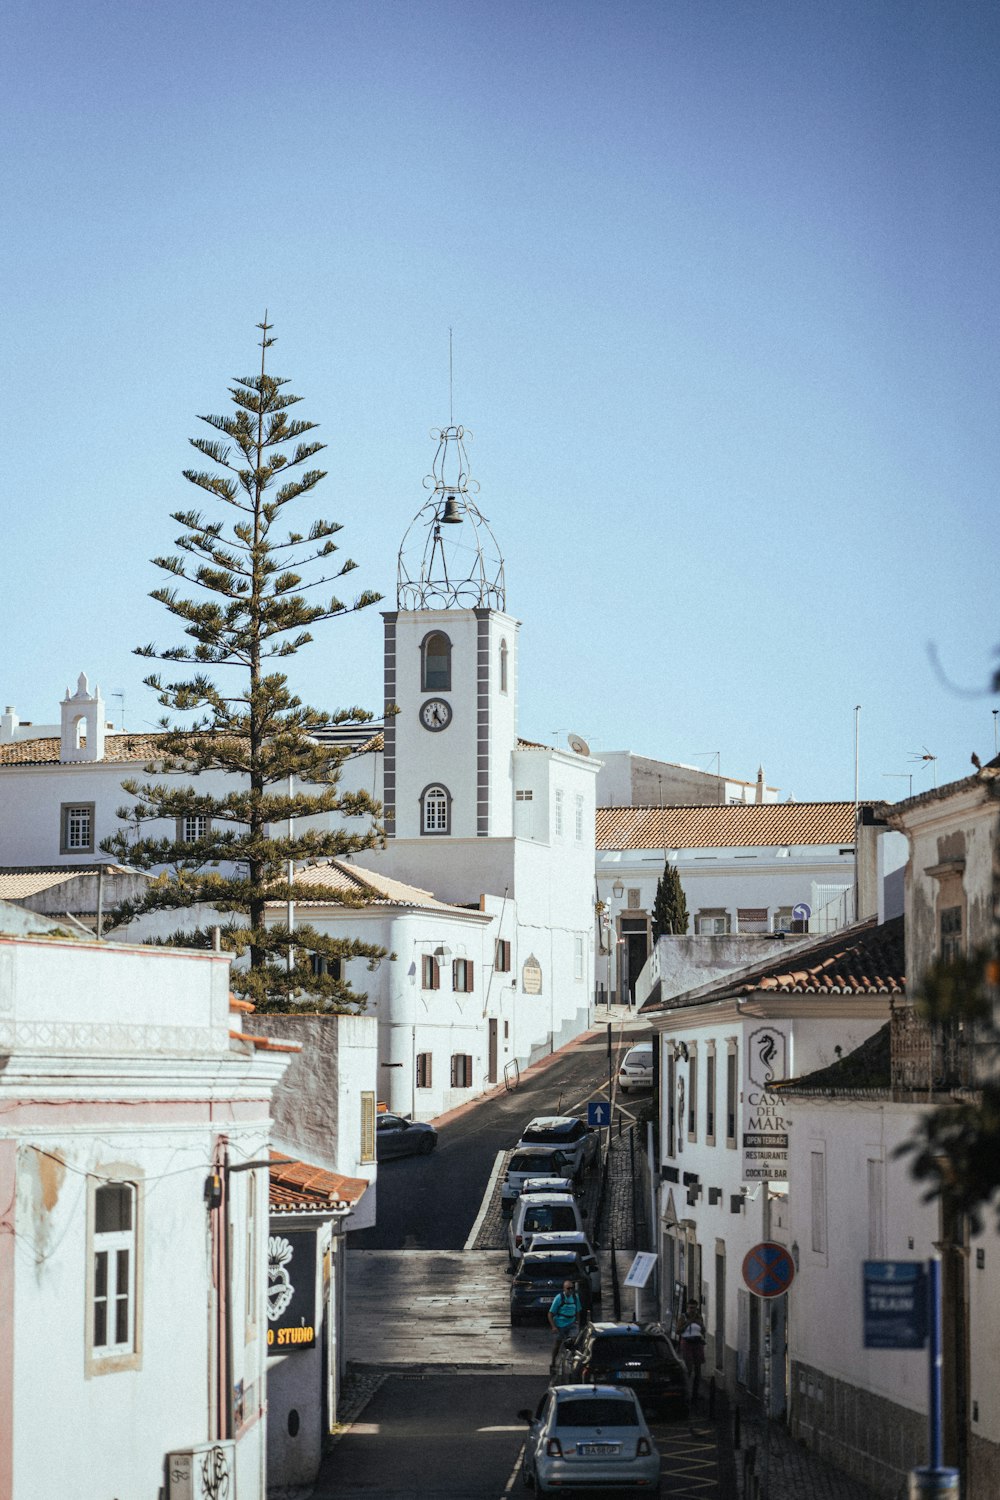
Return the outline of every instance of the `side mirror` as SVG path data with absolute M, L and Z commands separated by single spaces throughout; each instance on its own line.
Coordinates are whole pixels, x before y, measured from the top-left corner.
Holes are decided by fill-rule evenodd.
M 512 1264 L 508 1264 L 504 1269 L 504 1274 L 508 1276 L 513 1276 L 514 1272 L 514 1268 Z
M 529 1423 L 533 1421 L 534 1415 L 530 1409 L 520 1409 L 517 1414 L 518 1419 Z

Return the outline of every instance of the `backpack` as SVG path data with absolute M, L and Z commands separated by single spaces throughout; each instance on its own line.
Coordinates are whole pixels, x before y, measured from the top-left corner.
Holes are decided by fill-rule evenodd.
M 575 1322 L 579 1321 L 582 1309 L 579 1296 L 574 1292 L 568 1296 L 560 1292 L 553 1301 L 551 1308 L 553 1320 L 559 1328 L 568 1328 Z

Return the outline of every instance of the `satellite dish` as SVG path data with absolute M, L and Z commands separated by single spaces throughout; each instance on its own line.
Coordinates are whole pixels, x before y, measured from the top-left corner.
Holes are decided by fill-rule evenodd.
M 587 742 L 581 737 L 575 734 L 568 734 L 568 741 L 570 748 L 576 753 L 580 755 L 589 757 L 590 753 L 590 748 Z

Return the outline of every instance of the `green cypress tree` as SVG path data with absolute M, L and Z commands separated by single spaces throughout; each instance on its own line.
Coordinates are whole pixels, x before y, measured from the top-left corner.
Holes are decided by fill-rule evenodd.
M 172 580 L 151 595 L 182 623 L 190 645 L 137 647 L 140 656 L 189 666 L 181 680 L 165 682 L 158 672 L 144 679 L 165 709 L 197 716 L 187 729 L 162 718 L 161 750 L 145 774 L 170 779 L 122 783 L 136 804 L 118 810 L 127 827 L 101 845 L 106 852 L 131 865 L 161 871 L 142 898 L 119 906 L 109 920 L 117 926 L 145 913 L 204 906 L 222 914 L 222 947 L 250 960 L 233 968 L 232 987 L 262 1009 L 292 1010 L 323 1003 L 334 1010 L 362 1007 L 366 997 L 328 969 L 333 961 L 364 957 L 373 970 L 385 951 L 373 945 L 265 919 L 267 902 L 310 899 L 355 906 L 359 899 L 334 886 L 298 885 L 288 878 L 291 864 L 353 853 L 381 843 L 380 806 L 362 792 L 342 793 L 337 786 L 349 749 L 317 742 L 312 733 L 324 724 L 370 722 L 372 715 L 357 706 L 330 715 L 305 706 L 291 693 L 285 674 L 269 669 L 310 642 L 312 626 L 374 604 L 381 596 L 365 590 L 347 605 L 335 596 L 311 603 L 306 591 L 336 583 L 357 566 L 351 559 L 333 561 L 340 524 L 318 519 L 304 529 L 285 529 L 284 509 L 314 490 L 325 472 L 308 465 L 325 445 L 305 438 L 317 424 L 288 416 L 299 397 L 283 392 L 286 380 L 267 374 L 267 351 L 275 341 L 264 314 L 260 373 L 233 380 L 233 414 L 200 418 L 222 436 L 190 439 L 214 471 L 186 470 L 183 476 L 223 509 L 223 517 L 204 518 L 197 510 L 176 512 L 178 555 L 152 559 Z M 207 821 L 193 838 L 142 836 L 143 825 L 166 821 L 172 826 L 199 816 Z M 302 825 L 327 813 L 365 820 L 357 831 Z M 208 925 L 167 941 L 206 947 L 211 939 Z M 224 790 L 202 790 L 197 778 L 212 772 L 225 774 Z M 221 688 L 204 668 L 234 674 Z M 201 591 L 196 599 L 182 596 L 173 580 Z M 320 576 L 304 582 L 301 570 L 316 564 Z
M 657 883 L 652 915 L 652 934 L 654 942 L 660 935 L 685 934 L 688 929 L 689 916 L 686 899 L 676 867 L 666 860 L 663 873 Z

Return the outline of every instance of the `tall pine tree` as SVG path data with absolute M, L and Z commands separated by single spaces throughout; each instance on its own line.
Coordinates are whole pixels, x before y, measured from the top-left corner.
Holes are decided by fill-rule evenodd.
M 338 784 L 348 749 L 319 742 L 312 733 L 327 723 L 366 723 L 373 716 L 357 706 L 330 715 L 303 705 L 269 663 L 286 659 L 312 640 L 311 627 L 378 602 L 380 596 L 365 590 L 347 605 L 335 596 L 311 603 L 307 592 L 341 580 L 357 566 L 351 559 L 333 561 L 340 524 L 318 519 L 303 529 L 285 529 L 284 509 L 311 492 L 325 475 L 309 464 L 325 445 L 305 438 L 317 425 L 288 415 L 300 398 L 283 391 L 286 380 L 267 374 L 267 352 L 274 342 L 266 316 L 261 326 L 261 373 L 235 379 L 230 391 L 234 413 L 199 418 L 221 435 L 190 440 L 213 471 L 186 470 L 183 475 L 224 511 L 208 519 L 196 510 L 176 512 L 178 555 L 152 559 L 172 580 L 151 595 L 181 622 L 190 643 L 161 649 L 151 644 L 136 649 L 136 655 L 187 666 L 182 680 L 165 682 L 158 672 L 144 679 L 165 709 L 197 715 L 187 729 L 162 719 L 161 749 L 146 775 L 170 779 L 122 783 L 136 804 L 118 810 L 127 827 L 101 845 L 104 851 L 133 866 L 161 871 L 142 898 L 121 905 L 110 917 L 115 926 L 150 912 L 205 906 L 222 915 L 222 947 L 249 959 L 232 970 L 233 988 L 263 1009 L 289 1010 L 322 1003 L 333 1009 L 357 1008 L 366 999 L 341 978 L 343 961 L 363 956 L 374 969 L 385 950 L 350 938 L 332 938 L 307 925 L 291 929 L 273 903 L 300 900 L 358 904 L 331 879 L 330 887 L 294 883 L 293 865 L 353 853 L 381 843 L 380 806 L 363 792 L 340 792 Z M 206 925 L 171 940 L 204 947 L 211 939 Z M 361 820 L 356 831 L 326 828 L 328 814 Z M 166 822 L 177 837 L 143 835 L 143 826 Z M 206 668 L 233 674 L 221 688 Z M 200 591 L 196 598 L 184 597 L 173 580 Z M 209 772 L 214 775 L 212 790 L 197 782 Z M 321 575 L 304 582 L 302 570 L 310 567 Z
M 689 917 L 686 899 L 676 867 L 666 860 L 663 873 L 657 883 L 651 920 L 653 941 L 662 935 L 684 935 L 688 929 Z

